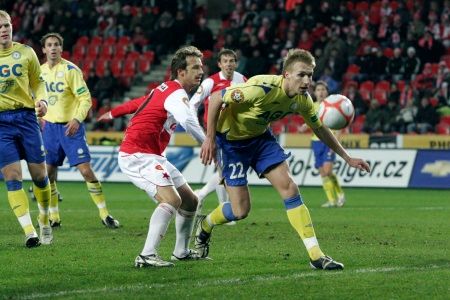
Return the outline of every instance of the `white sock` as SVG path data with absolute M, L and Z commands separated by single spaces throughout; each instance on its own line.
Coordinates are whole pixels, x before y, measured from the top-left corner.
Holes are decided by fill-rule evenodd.
M 226 189 L 224 185 L 220 185 L 219 183 L 216 188 L 216 193 L 218 198 L 219 204 L 227 202 L 229 202 L 228 195 L 226 191 Z
M 156 208 L 153 213 L 150 219 L 149 225 L 149 229 L 146 241 L 143 249 L 141 255 L 148 256 L 146 255 L 157 254 L 157 249 L 159 245 L 167 230 L 169 224 L 173 216 L 176 212 L 176 209 L 171 205 L 167 203 L 160 203 Z
M 217 172 L 213 174 L 208 181 L 201 189 L 197 191 L 197 194 L 199 198 L 199 201 L 203 200 L 206 196 L 215 190 L 217 185 L 219 184 L 220 177 L 218 172 Z
M 176 214 L 175 224 L 176 230 L 176 241 L 175 248 L 173 254 L 178 257 L 183 257 L 187 255 L 189 250 L 188 249 L 190 239 L 194 223 L 195 217 L 196 212 L 190 212 L 185 210 L 179 209 Z

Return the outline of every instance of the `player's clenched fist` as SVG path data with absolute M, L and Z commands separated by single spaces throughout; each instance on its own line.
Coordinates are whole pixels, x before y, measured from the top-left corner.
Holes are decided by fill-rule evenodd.
M 48 106 L 47 101 L 43 100 L 41 100 L 35 103 L 35 109 L 37 117 L 43 117 L 47 112 L 47 108 Z

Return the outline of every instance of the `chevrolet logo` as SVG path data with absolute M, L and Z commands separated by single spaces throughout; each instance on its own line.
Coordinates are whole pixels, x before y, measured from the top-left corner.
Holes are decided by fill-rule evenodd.
M 432 163 L 428 163 L 424 165 L 421 171 L 423 173 L 428 173 L 430 174 L 434 177 L 445 177 L 449 175 L 450 175 L 450 161 L 440 160 L 438 160 Z

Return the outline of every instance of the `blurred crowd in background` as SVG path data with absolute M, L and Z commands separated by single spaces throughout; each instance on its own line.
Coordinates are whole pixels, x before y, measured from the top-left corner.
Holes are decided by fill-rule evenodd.
M 347 1 L 327 0 L 274 0 L 227 0 L 227 9 L 221 14 L 220 27 L 213 31 L 209 26 L 208 7 L 197 4 L 195 0 L 166 1 L 162 0 L 136 0 L 132 1 L 106 0 L 83 1 L 79 0 L 54 1 L 24 0 L 5 1 L 3 9 L 11 13 L 14 31 L 14 40 L 31 45 L 40 54 L 40 37 L 50 31 L 60 32 L 64 38 L 65 56 L 81 67 L 96 103 L 93 114 L 108 110 L 111 102 L 123 101 L 124 91 L 128 90 L 142 74 L 150 71 L 149 64 L 158 64 L 161 58 L 185 44 L 196 45 L 204 54 L 206 75 L 217 72 L 216 54 L 223 47 L 235 50 L 240 58 L 237 71 L 248 77 L 263 73 L 277 74 L 281 71 L 282 58 L 290 48 L 298 47 L 311 51 L 317 59 L 314 79 L 327 81 L 331 93 L 342 93 L 353 101 L 356 111 L 356 119 L 348 131 L 356 133 L 364 132 L 374 134 L 405 133 L 450 133 L 450 0 Z M 286 131 L 295 132 L 303 121 L 293 117 L 274 125 L 276 133 Z

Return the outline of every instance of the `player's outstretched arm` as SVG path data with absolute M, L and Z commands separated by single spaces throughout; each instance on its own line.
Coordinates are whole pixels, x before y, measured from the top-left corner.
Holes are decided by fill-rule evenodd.
M 97 118 L 97 122 L 104 120 L 109 120 L 113 119 L 113 117 L 111 113 L 111 111 L 108 111 Z
M 335 152 L 340 156 L 352 167 L 369 172 L 370 172 L 370 167 L 368 163 L 362 159 L 350 157 L 348 153 L 332 133 L 329 128 L 325 127 L 326 126 L 321 126 L 321 127 L 313 129 L 314 133 L 328 146 Z

